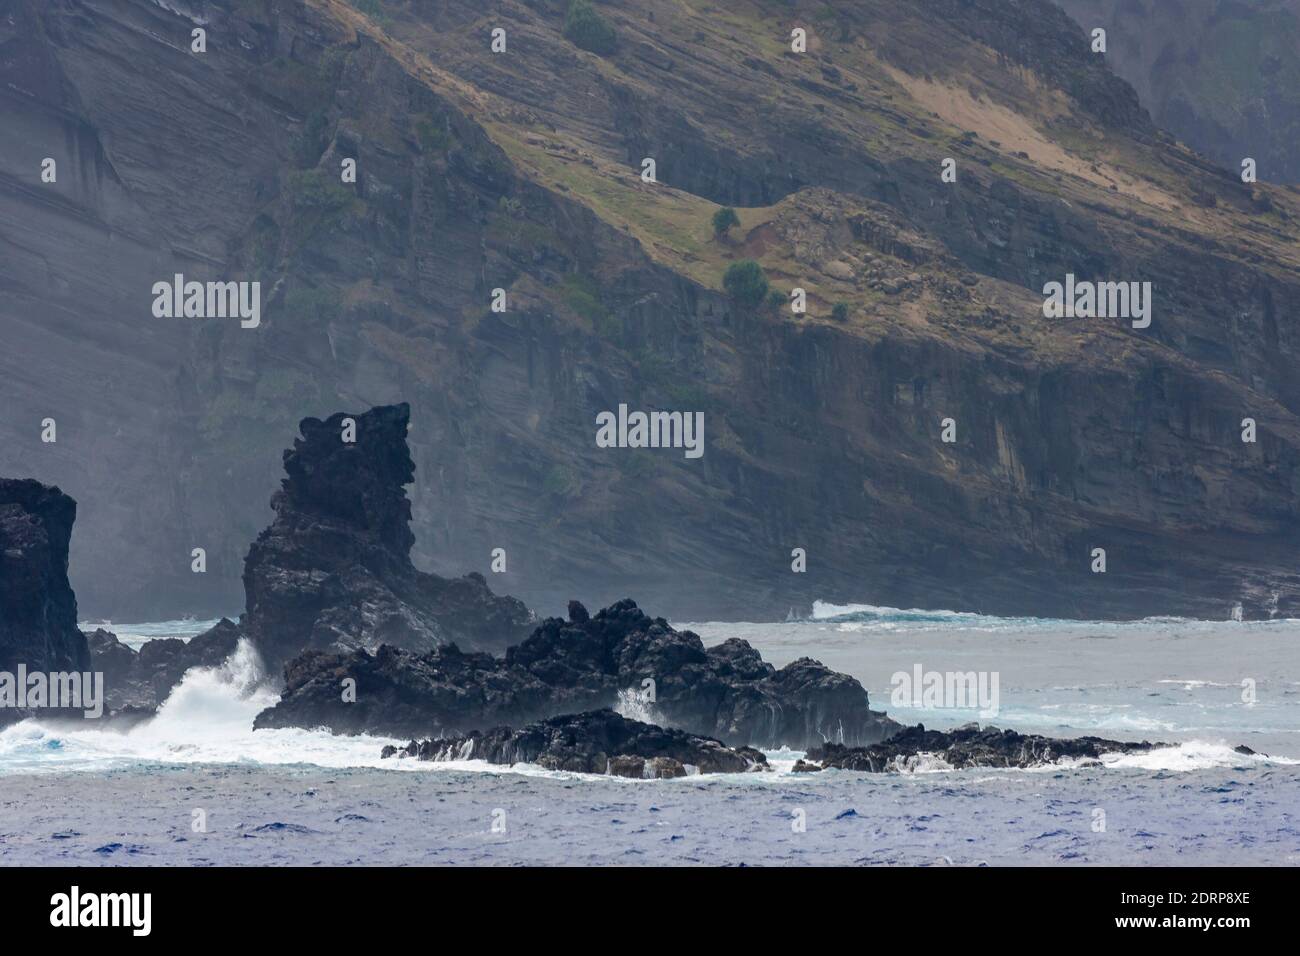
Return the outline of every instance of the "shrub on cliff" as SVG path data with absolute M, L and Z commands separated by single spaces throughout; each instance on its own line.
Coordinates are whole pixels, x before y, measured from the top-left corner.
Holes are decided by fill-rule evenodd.
M 831 315 L 832 319 L 837 322 L 846 322 L 849 316 L 849 312 L 847 304 L 843 302 L 838 302 L 833 306 Z
M 613 28 L 592 6 L 589 0 L 572 0 L 566 15 L 563 30 L 564 36 L 580 48 L 602 56 L 613 53 L 617 44 L 617 37 Z
M 740 303 L 751 307 L 756 306 L 763 302 L 769 291 L 769 283 L 760 265 L 753 260 L 744 260 L 731 264 L 724 276 L 723 283 L 727 293 Z
M 740 224 L 738 216 L 732 207 L 722 207 L 715 212 L 712 219 L 712 224 L 715 236 L 721 237 L 726 235 L 730 229 Z

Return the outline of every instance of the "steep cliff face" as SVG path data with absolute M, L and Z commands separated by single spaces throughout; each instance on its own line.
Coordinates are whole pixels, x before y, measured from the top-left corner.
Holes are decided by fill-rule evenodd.
M 1300 158 L 1295 147 L 1300 140 L 1300 2 L 1292 0 L 1056 0 L 1088 32 L 1098 27 L 1107 30 L 1107 63 L 1134 87 L 1158 124 L 1228 169 L 1240 171 L 1242 158 L 1255 158 L 1259 179 L 1279 183 L 1300 183 Z
M 28 131 L 0 166 L 3 282 L 0 330 L 16 347 L 0 359 L 16 413 L 0 423 L 0 460 L 61 481 L 95 504 L 78 536 L 82 600 L 93 613 L 146 608 L 145 590 L 189 609 L 238 607 L 238 557 L 259 527 L 285 427 L 324 408 L 411 403 L 415 562 L 441 574 L 488 566 L 493 548 L 505 549 L 507 570 L 492 581 L 546 612 L 573 593 L 604 604 L 628 592 L 674 618 L 768 617 L 819 599 L 1084 617 L 1295 612 L 1300 580 L 1289 571 L 1297 525 L 1297 340 L 1285 305 L 1300 296 L 1295 194 L 1241 183 L 1162 135 L 1061 10 L 1040 0 L 868 0 L 842 8 L 754 1 L 696 10 L 662 0 L 597 5 L 618 36 L 613 53 L 586 53 L 563 35 L 564 3 L 451 4 L 306 2 L 172 3 L 21 0 L 0 41 L 3 109 Z M 173 274 L 262 281 L 262 323 L 152 318 L 149 285 Z M 1045 319 L 1041 288 L 1070 274 L 1091 281 L 1151 281 L 1152 325 L 1135 330 L 1127 319 Z M 705 453 L 596 446 L 595 416 L 619 407 L 704 412 Z M 783 303 L 746 304 L 725 294 L 721 276 L 738 259 L 757 259 Z M 55 189 L 36 175 L 47 151 L 79 171 Z M 720 203 L 737 207 L 740 226 L 717 238 L 709 223 Z M 188 573 L 193 546 L 208 547 L 208 575 Z M 46 414 L 61 419 L 57 445 L 38 441 Z M 190 29 L 204 24 L 209 52 L 189 53 Z M 789 292 L 807 290 L 808 313 L 791 314 Z M 790 52 L 793 28 L 808 31 L 808 53 Z M 489 50 L 494 26 L 507 29 L 506 52 Z M 807 573 L 791 572 L 793 548 L 806 549 Z M 1093 549 L 1106 549 L 1107 573 L 1091 572 Z M 343 160 L 357 160 L 356 184 L 340 180 Z M 1257 421 L 1258 442 L 1240 440 L 1246 417 Z M 643 159 L 655 159 L 656 183 L 641 179 Z M 490 310 L 499 287 L 508 311 Z
M 495 596 L 479 574 L 451 580 L 417 571 L 411 563 L 410 505 L 403 488 L 416 477 L 406 442 L 409 405 L 379 407 L 358 415 L 337 414 L 325 421 L 306 419 L 299 425 L 302 436 L 283 456 L 287 476 L 271 504 L 277 518 L 250 547 L 244 573 L 247 607 L 242 628 L 272 665 L 308 649 L 377 648 L 381 642 L 421 652 L 454 640 L 471 647 L 503 648 L 526 638 L 534 619 L 519 600 Z
M 59 672 L 86 671 L 90 659 L 85 638 L 77 627 L 77 602 L 67 578 L 70 535 L 76 515 L 76 502 L 59 490 L 32 480 L 0 479 L 0 670 L 13 675 L 20 664 L 30 672 Z M 12 711 L 0 710 L 0 724 Z

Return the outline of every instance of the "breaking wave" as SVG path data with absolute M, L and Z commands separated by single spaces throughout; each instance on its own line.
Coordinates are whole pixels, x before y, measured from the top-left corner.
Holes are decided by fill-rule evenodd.
M 328 768 L 378 768 L 392 770 L 456 770 L 553 776 L 574 776 L 529 766 L 497 767 L 480 760 L 424 761 L 380 758 L 382 747 L 406 741 L 370 735 L 336 736 L 325 730 L 281 729 L 253 730 L 255 715 L 276 702 L 279 692 L 268 682 L 261 659 L 250 642 L 241 639 L 234 653 L 219 667 L 191 668 L 152 718 L 125 729 L 93 722 L 67 723 L 29 719 L 0 730 L 0 775 L 60 771 L 95 771 L 175 765 L 314 766 Z M 1177 772 L 1224 767 L 1300 764 L 1299 760 L 1237 753 L 1225 742 L 1191 740 L 1148 753 L 1104 755 L 1100 764 L 1110 769 Z M 653 723 L 663 723 L 652 704 L 636 689 L 621 692 L 616 710 L 627 717 Z M 953 770 L 938 755 L 923 754 L 903 760 L 893 769 L 911 775 Z M 771 754 L 774 773 L 727 779 L 771 780 L 786 778 L 801 753 L 782 749 Z M 1127 729 L 1162 730 L 1111 710 L 1109 720 L 1134 721 Z M 1011 714 L 1003 715 L 1006 725 L 1016 726 Z
M 1237 613 L 1224 620 L 1206 620 L 1173 616 L 1160 616 L 1118 621 L 1099 621 L 1027 617 L 1008 617 L 938 609 L 907 609 L 866 604 L 838 604 L 816 600 L 807 621 L 846 625 L 865 625 L 867 629 L 890 629 L 920 625 L 934 625 L 948 628 L 976 630 L 1066 628 L 1073 629 L 1091 627 L 1111 629 L 1163 627 L 1221 628 L 1225 624 L 1247 629 L 1300 623 L 1297 619 L 1279 618 L 1262 621 L 1242 621 Z

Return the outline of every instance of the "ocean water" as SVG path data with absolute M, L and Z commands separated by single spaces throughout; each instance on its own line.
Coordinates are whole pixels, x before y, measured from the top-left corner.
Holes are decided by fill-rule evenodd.
M 945 728 L 974 720 L 1039 733 L 1169 741 L 1178 746 L 1148 754 L 1106 757 L 1098 764 L 1019 770 L 950 770 L 937 759 L 921 759 L 905 773 L 877 775 L 832 771 L 808 776 L 790 773 L 798 752 L 769 752 L 776 773 L 636 781 L 462 762 L 439 764 L 379 759 L 386 737 L 335 737 L 323 731 L 251 729 L 254 716 L 277 697 L 254 651 L 244 644 L 222 668 L 191 670 L 153 720 L 125 732 L 27 721 L 0 731 L 0 863 L 101 864 L 892 864 L 906 865 L 1205 864 L 1296 865 L 1300 851 L 1300 621 L 1212 622 L 1160 619 L 1122 623 L 1070 622 L 818 604 L 811 619 L 787 623 L 689 623 L 709 643 L 743 636 L 776 665 L 807 655 L 860 678 L 877 707 L 904 721 Z M 977 707 L 929 708 L 891 702 L 892 674 L 926 670 L 998 673 L 998 715 L 981 718 Z M 115 626 L 133 642 L 200 633 L 211 621 Z M 1242 742 L 1260 753 L 1249 757 L 1231 749 Z

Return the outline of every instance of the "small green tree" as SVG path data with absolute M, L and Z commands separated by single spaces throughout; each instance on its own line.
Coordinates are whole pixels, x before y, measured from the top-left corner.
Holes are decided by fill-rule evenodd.
M 738 216 L 732 207 L 721 207 L 713 214 L 712 223 L 715 236 L 722 237 L 726 235 L 730 229 L 741 224 Z
M 848 318 L 849 312 L 848 305 L 843 302 L 838 302 L 833 305 L 831 315 L 832 319 L 837 322 L 846 322 Z
M 592 6 L 589 0 L 572 0 L 566 15 L 563 30 L 563 35 L 581 49 L 603 56 L 613 53 L 617 45 L 617 37 L 613 28 Z
M 741 304 L 752 307 L 760 305 L 769 292 L 769 283 L 760 265 L 753 260 L 741 260 L 731 265 L 726 271 L 723 281 L 724 287 L 728 293 Z

